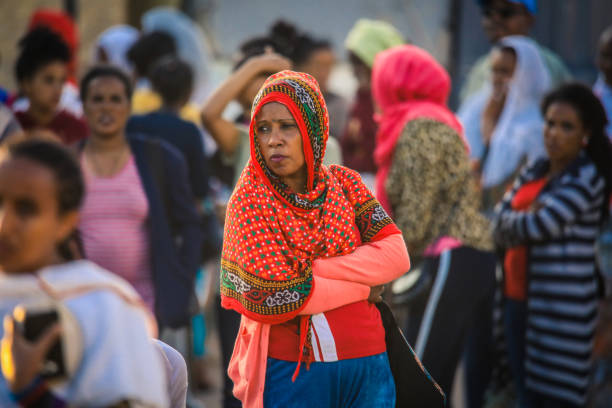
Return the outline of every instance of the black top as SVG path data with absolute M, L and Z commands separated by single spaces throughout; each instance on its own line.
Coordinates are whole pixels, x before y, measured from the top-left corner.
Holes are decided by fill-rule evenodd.
M 185 159 L 190 183 L 195 198 L 201 199 L 207 196 L 209 185 L 209 174 L 201 132 L 193 123 L 184 120 L 173 113 L 160 110 L 149 114 L 132 116 L 127 125 L 127 134 L 135 133 L 147 137 L 161 139 L 181 152 Z

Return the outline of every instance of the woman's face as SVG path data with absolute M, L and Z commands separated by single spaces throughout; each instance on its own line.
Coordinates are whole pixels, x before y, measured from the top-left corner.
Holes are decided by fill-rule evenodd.
M 491 58 L 491 68 L 493 92 L 497 95 L 505 95 L 507 92 L 515 70 L 516 64 L 516 57 L 511 51 L 497 49 L 493 51 Z
M 10 273 L 19 273 L 32 272 L 54 263 L 57 259 L 57 245 L 64 240 L 75 229 L 79 214 L 75 211 L 60 215 L 57 199 L 57 187 L 55 177 L 49 169 L 33 161 L 22 158 L 4 160 L 0 165 L 0 270 Z
M 371 68 L 367 65 L 358 57 L 353 53 L 349 51 L 349 61 L 351 65 L 354 75 L 357 80 L 359 88 L 362 89 L 369 89 L 371 85 L 371 77 L 372 73 Z
M 600 71 L 603 75 L 605 80 L 608 85 L 612 86 L 612 31 L 606 31 L 600 40 L 598 48 L 597 65 Z
M 313 52 L 305 63 L 298 67 L 296 67 L 296 70 L 308 73 L 316 79 L 320 86 L 321 90 L 326 90 L 328 80 L 335 63 L 335 56 L 332 50 L 328 48 L 322 48 Z
M 296 121 L 290 112 L 282 103 L 270 102 L 263 106 L 256 117 L 255 130 L 257 143 L 267 166 L 288 185 L 296 191 L 302 188 L 306 181 L 306 167 L 302 143 L 302 138 Z
M 67 78 L 68 69 L 66 63 L 59 61 L 55 61 L 44 66 L 34 73 L 32 77 L 25 80 L 21 83 L 21 87 L 28 98 L 32 107 L 38 110 L 46 112 L 54 112 L 58 107 L 62 94 L 62 90 Z
M 124 129 L 130 114 L 130 104 L 125 87 L 122 81 L 117 78 L 110 76 L 104 76 L 93 79 L 89 84 L 86 95 L 86 99 L 83 101 L 84 113 L 88 123 L 91 133 L 91 137 L 98 137 L 107 138 L 119 135 L 123 135 Z
M 574 160 L 585 146 L 589 136 L 589 132 L 585 128 L 576 110 L 569 104 L 562 102 L 554 102 L 548 108 L 545 113 L 544 140 L 549 159 L 553 162 L 568 164 Z

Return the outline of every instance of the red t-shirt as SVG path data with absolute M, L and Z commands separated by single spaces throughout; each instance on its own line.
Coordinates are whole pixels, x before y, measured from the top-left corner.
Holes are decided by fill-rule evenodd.
M 386 352 L 385 333 L 380 314 L 375 305 L 364 300 L 323 313 L 312 316 L 311 333 L 311 344 L 315 361 L 324 361 L 328 362 L 370 356 Z M 283 324 L 273 325 L 270 331 L 268 356 L 280 360 L 297 362 L 299 354 L 299 317 Z
M 527 249 L 526 245 L 507 249 L 504 260 L 504 268 L 505 276 L 504 293 L 506 297 L 521 301 L 526 299 L 526 280 L 527 258 Z M 539 194 L 542 189 L 546 184 L 547 180 L 543 178 L 524 184 L 516 193 L 511 202 L 511 208 L 516 211 L 527 211 Z
M 89 132 L 87 125 L 83 120 L 78 118 L 67 111 L 62 110 L 58 112 L 54 118 L 47 125 L 41 125 L 35 122 L 33 118 L 25 111 L 21 111 L 15 112 L 15 116 L 24 130 L 42 129 L 49 130 L 56 134 L 62 141 L 65 145 L 70 145 L 87 137 Z

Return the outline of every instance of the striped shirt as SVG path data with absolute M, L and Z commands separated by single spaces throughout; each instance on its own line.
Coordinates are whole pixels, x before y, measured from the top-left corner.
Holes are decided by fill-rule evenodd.
M 603 219 L 601 210 L 605 197 L 605 182 L 594 164 L 585 153 L 581 153 L 577 160 L 560 175 L 550 180 L 535 200 L 542 206 L 537 210 L 526 212 L 513 211 L 510 206 L 512 199 L 521 186 L 545 175 L 549 165 L 545 160 L 539 161 L 528 167 L 521 173 L 512 189 L 498 206 L 495 224 L 495 240 L 502 247 L 508 248 L 518 245 L 528 245 L 526 356 L 525 360 L 526 386 L 534 391 L 579 405 L 585 404 L 589 387 L 589 378 L 597 314 L 599 289 L 595 255 L 595 244 Z
M 86 165 L 82 165 L 86 182 L 86 193 L 81 213 L 80 230 L 87 259 L 92 261 L 127 280 L 141 296 L 152 312 L 154 304 L 154 294 L 151 274 L 148 229 L 147 221 L 149 212 L 149 205 L 132 155 L 123 169 L 113 177 L 103 178 L 95 176 Z

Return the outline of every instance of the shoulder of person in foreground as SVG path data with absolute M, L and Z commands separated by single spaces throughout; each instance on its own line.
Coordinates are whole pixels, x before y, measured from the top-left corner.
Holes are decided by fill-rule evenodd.
M 160 356 L 151 341 L 156 332 L 154 319 L 132 287 L 121 278 L 88 261 L 75 261 L 44 270 L 39 277 L 61 298 L 62 302 L 75 317 L 80 327 L 83 340 L 83 355 L 81 364 L 66 390 L 67 399 L 76 406 L 102 406 L 111 405 L 122 400 L 137 401 L 159 407 L 167 406 L 166 378 Z

